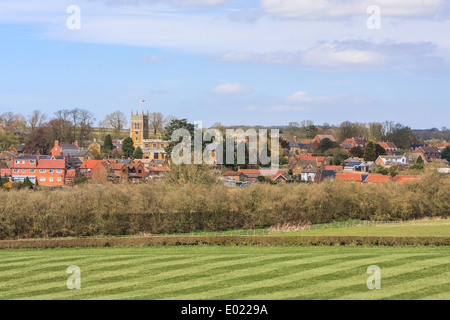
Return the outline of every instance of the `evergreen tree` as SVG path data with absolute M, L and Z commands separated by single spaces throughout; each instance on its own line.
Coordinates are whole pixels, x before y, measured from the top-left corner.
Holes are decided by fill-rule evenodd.
M 363 157 L 365 161 L 374 161 L 377 159 L 377 155 L 375 143 L 373 141 L 369 141 L 366 146 Z
M 424 161 L 422 157 L 422 156 L 419 156 L 416 161 L 416 164 L 421 165 L 425 164 L 424 163 Z
M 353 157 L 362 158 L 364 154 L 364 150 L 359 146 L 354 146 L 356 147 L 351 148 L 349 151 L 352 156 Z
M 134 152 L 133 157 L 133 159 L 142 159 L 143 157 L 143 152 L 141 148 L 139 147 L 138 146 Z
M 123 155 L 128 158 L 133 156 L 135 149 L 133 141 L 131 137 L 128 137 L 123 141 L 122 148 Z
M 31 189 L 33 188 L 33 184 L 29 179 L 27 176 L 23 184 L 24 187 Z
M 113 145 L 111 135 L 108 134 L 106 137 L 105 136 L 103 148 L 104 152 L 108 152 L 112 150 L 113 150 Z
M 445 160 L 450 161 L 450 146 L 448 146 L 442 151 L 441 156 L 442 159 L 447 159 Z
M 340 146 L 335 142 L 328 138 L 323 138 L 325 139 L 322 139 L 318 146 L 318 151 L 323 152 L 324 152 L 330 149 L 337 148 Z

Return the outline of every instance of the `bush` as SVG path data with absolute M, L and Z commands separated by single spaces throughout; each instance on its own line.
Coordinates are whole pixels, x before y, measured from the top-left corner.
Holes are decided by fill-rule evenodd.
M 431 217 L 450 217 L 450 198 L 447 193 L 450 188 L 450 179 L 436 174 L 423 176 L 418 183 L 397 184 L 393 183 L 363 185 L 349 182 L 327 181 L 320 184 L 305 184 L 301 183 L 273 186 L 265 184 L 253 184 L 244 188 L 230 188 L 219 184 L 201 185 L 190 184 L 182 185 L 172 185 L 161 182 L 138 185 L 113 185 L 99 186 L 87 184 L 68 189 L 51 191 L 46 189 L 32 191 L 25 189 L 2 192 L 0 210 L 0 239 L 8 239 L 106 235 L 127 235 L 194 232 L 202 230 L 219 231 L 230 229 L 248 229 L 265 228 L 276 225 L 306 223 L 312 224 L 337 220 L 355 219 L 372 220 L 404 220 Z

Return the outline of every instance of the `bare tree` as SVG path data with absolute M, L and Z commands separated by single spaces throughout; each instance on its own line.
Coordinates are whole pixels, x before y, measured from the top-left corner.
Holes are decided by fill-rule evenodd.
M 8 127 L 13 125 L 14 119 L 14 113 L 12 112 L 6 112 L 1 115 L 0 116 L 0 122 L 3 126 Z
M 163 114 L 158 112 L 153 112 L 155 113 L 151 113 L 149 117 L 149 124 L 152 131 L 153 129 L 154 134 L 156 134 L 158 130 L 159 131 L 161 132 L 163 130 L 164 124 L 164 118 Z
M 125 115 L 120 111 L 119 110 L 110 114 L 105 117 L 103 125 L 105 125 L 110 128 L 113 128 L 116 135 L 120 135 L 121 131 L 125 126 L 128 122 L 128 120 Z
M 28 117 L 28 123 L 31 130 L 32 131 L 37 127 L 42 125 L 45 121 L 47 117 L 47 115 L 39 110 L 34 110 Z

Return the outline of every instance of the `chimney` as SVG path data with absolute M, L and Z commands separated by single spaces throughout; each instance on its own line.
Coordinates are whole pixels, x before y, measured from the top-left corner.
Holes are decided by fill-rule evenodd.
M 79 147 L 79 144 L 77 139 L 74 144 L 75 146 Z
M 294 135 L 293 139 L 296 143 L 297 141 L 297 137 L 295 136 Z
M 55 140 L 55 145 L 53 146 L 58 147 L 59 147 L 59 141 L 57 140 Z

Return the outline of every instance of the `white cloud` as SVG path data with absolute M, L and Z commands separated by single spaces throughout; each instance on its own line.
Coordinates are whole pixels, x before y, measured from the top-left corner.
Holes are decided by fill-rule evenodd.
M 219 85 L 211 90 L 212 93 L 217 94 L 243 94 L 250 93 L 251 89 L 242 84 L 238 82 L 233 82 L 235 83 L 224 83 Z
M 308 51 L 303 57 L 303 63 L 310 66 L 332 67 L 355 66 L 382 66 L 386 64 L 389 59 L 387 56 L 380 52 L 349 47 L 343 48 L 339 46 L 339 43 L 324 43 Z
M 311 96 L 305 91 L 300 91 L 286 98 L 287 101 L 291 103 L 306 104 L 306 103 L 317 104 L 323 103 L 324 104 L 329 104 L 356 103 L 360 104 L 369 103 L 370 100 L 360 97 L 354 97 L 347 94 L 336 95 L 330 96 Z
M 380 7 L 382 15 L 393 17 L 428 17 L 440 14 L 444 9 L 448 8 L 448 0 L 261 0 L 261 7 L 267 12 L 279 16 L 289 18 L 305 18 L 309 19 L 336 18 L 346 17 L 354 15 L 367 15 L 366 11 L 368 7 L 374 5 Z

